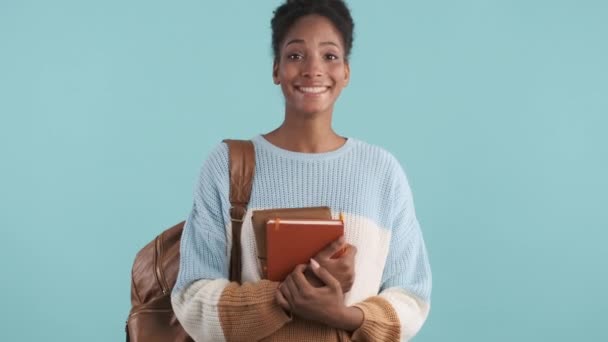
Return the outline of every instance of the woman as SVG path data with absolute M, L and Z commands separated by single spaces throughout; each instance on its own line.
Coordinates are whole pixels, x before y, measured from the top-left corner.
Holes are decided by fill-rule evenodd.
M 282 125 L 270 133 L 252 138 L 256 152 L 256 167 L 252 195 L 242 229 L 242 285 L 228 282 L 228 251 L 227 231 L 230 227 L 228 188 L 228 153 L 226 145 L 220 143 L 203 165 L 191 212 L 182 237 L 180 273 L 171 297 L 175 313 L 185 330 L 197 341 L 349 341 L 401 341 L 410 339 L 418 332 L 427 317 L 430 305 L 431 275 L 425 247 L 414 209 L 411 192 L 405 175 L 397 160 L 385 150 L 351 138 L 345 138 L 335 133 L 331 126 L 334 104 L 349 80 L 350 70 L 348 59 L 352 45 L 354 25 L 349 11 L 342 0 L 298 0 L 286 2 L 277 9 L 272 20 L 274 61 L 273 78 L 275 84 L 280 85 L 285 99 L 285 116 Z M 257 209 L 306 207 L 329 206 L 334 216 L 344 212 L 345 235 L 314 258 L 309 265 L 300 265 L 281 283 L 262 280 L 256 257 L 255 242 L 250 219 L 252 211 Z M 337 260 L 328 257 L 346 244 L 348 252 Z

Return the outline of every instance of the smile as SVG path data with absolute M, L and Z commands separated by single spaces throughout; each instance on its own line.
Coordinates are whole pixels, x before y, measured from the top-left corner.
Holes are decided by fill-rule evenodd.
M 320 94 L 325 92 L 329 90 L 329 87 L 323 86 L 317 86 L 313 87 L 296 87 L 297 90 L 303 93 L 312 94 Z

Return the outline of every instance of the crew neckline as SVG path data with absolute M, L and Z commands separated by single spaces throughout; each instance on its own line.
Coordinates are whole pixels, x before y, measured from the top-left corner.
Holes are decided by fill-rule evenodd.
M 293 159 L 306 160 L 322 160 L 340 157 L 346 153 L 354 146 L 355 140 L 352 138 L 346 137 L 346 141 L 343 145 L 336 149 L 328 152 L 313 153 L 290 151 L 277 146 L 273 144 L 260 134 L 256 136 L 252 139 L 253 142 L 258 144 L 269 151 L 280 156 Z

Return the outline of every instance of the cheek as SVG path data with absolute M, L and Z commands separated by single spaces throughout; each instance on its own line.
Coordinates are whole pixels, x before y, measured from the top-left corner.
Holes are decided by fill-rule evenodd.
M 286 82 L 282 82 L 280 85 L 282 93 L 285 99 L 285 100 L 290 101 L 288 100 L 294 96 L 294 91 Z
M 329 72 L 331 73 L 333 79 L 337 82 L 343 85 L 346 81 L 347 73 L 346 68 L 342 65 L 338 66 L 335 66 L 331 68 L 330 68 Z
M 281 70 L 282 76 L 282 78 L 286 80 L 291 81 L 298 76 L 298 69 L 295 67 L 286 67 Z

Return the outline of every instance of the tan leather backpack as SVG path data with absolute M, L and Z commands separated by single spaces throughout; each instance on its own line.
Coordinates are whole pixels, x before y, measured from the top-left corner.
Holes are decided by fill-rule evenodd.
M 176 281 L 179 267 L 180 243 L 184 222 L 180 223 L 164 231 L 137 253 L 132 270 L 131 297 L 132 306 L 126 325 L 127 342 L 178 342 L 193 341 L 183 329 L 177 320 L 172 309 L 170 295 Z M 232 231 L 233 241 L 230 264 L 230 280 L 240 282 L 241 268 L 241 250 L 240 241 L 242 222 L 249 202 L 255 165 L 255 156 L 253 144 L 249 141 L 235 140 L 224 140 L 228 145 L 229 150 L 230 192 Z

